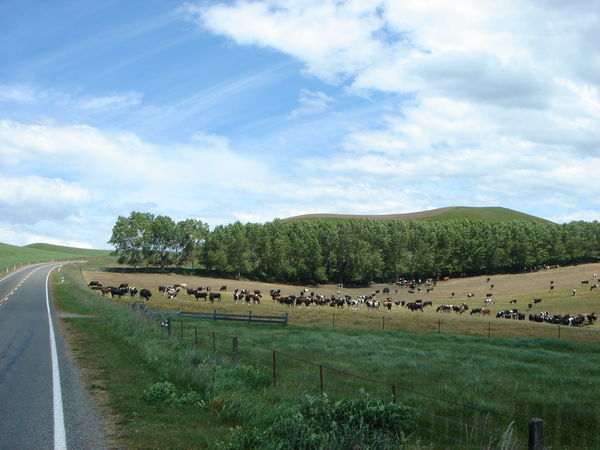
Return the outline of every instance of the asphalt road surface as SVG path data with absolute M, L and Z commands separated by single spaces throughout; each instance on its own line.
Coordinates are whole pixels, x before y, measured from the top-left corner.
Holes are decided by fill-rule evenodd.
M 51 449 L 75 448 L 88 449 L 106 447 L 101 423 L 92 407 L 78 370 L 65 347 L 63 338 L 54 316 L 49 285 L 50 272 L 60 265 L 55 263 L 30 266 L 0 279 L 0 450 L 11 449 Z

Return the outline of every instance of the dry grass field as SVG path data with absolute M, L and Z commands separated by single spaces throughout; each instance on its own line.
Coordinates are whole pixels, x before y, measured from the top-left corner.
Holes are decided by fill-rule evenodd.
M 507 319 L 495 319 L 495 313 L 503 309 L 516 309 L 527 314 L 547 311 L 553 314 L 583 314 L 593 312 L 600 313 L 600 289 L 590 290 L 591 284 L 600 283 L 592 274 L 600 272 L 600 262 L 520 274 L 509 274 L 452 279 L 438 282 L 433 290 L 427 294 L 424 284 L 421 291 L 410 295 L 407 288 L 386 284 L 378 284 L 365 288 L 340 288 L 334 285 L 300 286 L 265 283 L 252 281 L 165 274 L 121 273 L 97 271 L 81 271 L 86 281 L 98 280 L 104 284 L 117 286 L 122 283 L 151 290 L 153 295 L 147 306 L 158 310 L 209 311 L 217 309 L 221 312 L 279 315 L 289 313 L 290 325 L 301 326 L 372 329 L 400 329 L 411 332 L 426 333 L 452 333 L 477 336 L 558 338 L 581 341 L 600 341 L 600 326 L 570 327 Z M 382 308 L 377 312 L 362 306 L 356 311 L 327 307 L 285 307 L 272 300 L 268 294 L 270 289 L 281 289 L 282 295 L 297 294 L 305 287 L 316 294 L 322 294 L 328 297 L 339 292 L 343 295 L 348 294 L 354 298 L 362 294 L 369 295 L 386 287 L 390 288 L 390 294 L 379 293 L 376 298 L 381 301 L 389 296 L 394 300 L 412 301 L 420 299 L 433 302 L 433 308 L 427 307 L 424 312 L 413 312 L 394 304 L 390 312 Z M 171 285 L 182 282 L 193 288 L 209 286 L 212 291 L 219 291 L 221 286 L 227 286 L 220 302 L 211 303 L 196 299 L 183 291 L 174 300 L 169 300 L 158 291 L 158 285 Z M 482 307 L 487 293 L 492 293 L 495 304 L 487 306 L 491 311 L 491 316 L 481 317 L 477 315 L 435 312 L 438 305 L 467 303 L 469 308 Z M 260 304 L 236 304 L 233 300 L 234 288 L 262 291 L 263 296 Z M 543 301 L 529 309 L 527 305 L 536 297 Z M 138 300 L 123 297 L 122 301 L 132 302 Z M 588 280 L 590 284 L 582 285 L 581 280 Z M 476 294 L 471 298 L 466 298 L 469 293 Z M 514 299 L 518 300 L 516 304 L 508 303 Z M 555 288 L 550 290 L 551 281 Z

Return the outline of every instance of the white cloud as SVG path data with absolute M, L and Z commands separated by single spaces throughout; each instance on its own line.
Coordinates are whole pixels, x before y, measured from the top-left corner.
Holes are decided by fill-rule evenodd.
M 303 88 L 300 92 L 299 101 L 300 106 L 292 111 L 290 114 L 291 119 L 303 116 L 320 114 L 330 109 L 330 106 L 334 99 L 321 91 L 314 92 Z
M 0 221 L 7 223 L 22 224 L 35 224 L 45 220 L 62 220 L 68 217 L 81 214 L 81 207 L 91 199 L 88 191 L 75 183 L 68 183 L 60 179 L 51 179 L 37 176 L 13 177 L 0 176 Z

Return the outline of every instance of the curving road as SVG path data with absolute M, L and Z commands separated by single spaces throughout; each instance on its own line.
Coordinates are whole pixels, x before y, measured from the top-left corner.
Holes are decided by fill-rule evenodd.
M 0 449 L 97 448 L 106 447 L 100 423 L 93 410 L 79 374 L 65 346 L 55 320 L 48 285 L 50 272 L 61 264 L 40 264 L 22 269 L 0 279 Z

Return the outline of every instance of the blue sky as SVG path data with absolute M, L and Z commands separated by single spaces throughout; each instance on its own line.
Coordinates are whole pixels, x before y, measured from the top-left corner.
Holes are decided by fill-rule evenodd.
M 117 216 L 136 210 L 167 215 L 177 220 L 195 217 L 213 226 L 237 221 L 258 222 L 313 212 L 372 214 L 402 213 L 447 206 L 503 206 L 559 222 L 600 219 L 597 175 L 600 165 L 600 1 L 517 0 L 481 1 L 320 0 L 210 1 L 3 1 L 0 9 L 0 242 L 22 245 L 39 241 L 105 249 Z

